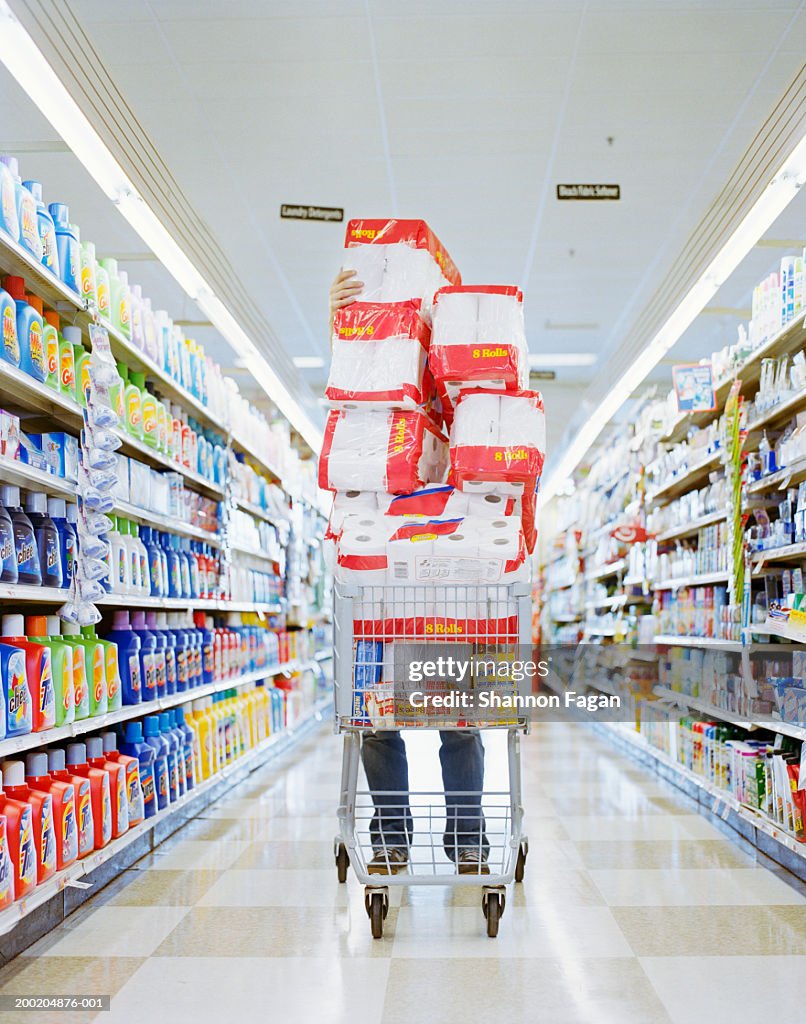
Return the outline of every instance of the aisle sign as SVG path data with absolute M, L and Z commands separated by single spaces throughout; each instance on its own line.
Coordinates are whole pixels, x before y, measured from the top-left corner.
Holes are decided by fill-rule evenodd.
M 712 411 L 716 409 L 716 398 L 713 382 L 713 374 L 711 362 L 692 364 L 681 364 L 673 367 L 673 378 L 679 412 Z
M 616 184 L 557 184 L 556 189 L 557 200 L 596 201 L 620 201 L 620 185 Z
M 344 218 L 344 209 L 305 205 L 289 204 L 281 204 L 280 211 L 281 219 L 294 219 L 331 222 L 341 222 Z

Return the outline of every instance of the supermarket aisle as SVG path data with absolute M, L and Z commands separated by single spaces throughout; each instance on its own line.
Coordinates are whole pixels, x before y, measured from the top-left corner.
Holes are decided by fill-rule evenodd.
M 360 887 L 351 876 L 346 887 L 337 884 L 331 850 L 340 743 L 325 729 L 283 761 L 269 765 L 102 892 L 86 907 L 0 974 L 4 993 L 112 993 L 112 1011 L 96 1018 L 109 1024 L 148 1019 L 194 1022 L 289 1020 L 298 1024 L 494 1020 L 654 1024 L 708 1020 L 715 1024 L 762 1015 L 767 1019 L 800 1019 L 806 998 L 806 979 L 799 958 L 806 954 L 805 887 L 761 865 L 689 807 L 684 799 L 576 725 L 539 727 L 523 745 L 530 848 L 525 884 L 511 895 L 498 940 L 485 938 L 477 890 L 395 889 L 385 939 L 371 940 Z M 437 768 L 433 736 L 419 735 L 410 740 L 410 756 Z M 503 767 L 501 736 L 488 750 L 488 778 L 492 786 Z M 19 1014 L 29 1024 L 66 1017 Z

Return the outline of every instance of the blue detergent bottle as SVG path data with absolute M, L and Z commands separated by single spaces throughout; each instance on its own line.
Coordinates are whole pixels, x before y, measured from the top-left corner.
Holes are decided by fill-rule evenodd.
M 62 561 L 63 579 L 63 586 L 69 587 L 73 578 L 77 553 L 77 534 L 74 527 L 67 517 L 67 505 L 65 500 L 60 498 L 48 498 L 47 505 L 47 512 L 58 533 Z
M 14 584 L 18 583 L 18 574 L 13 524 L 8 512 L 0 502 L 0 581 Z
M 140 638 L 140 653 L 141 675 L 143 683 L 143 701 L 154 701 L 157 697 L 157 645 L 156 638 L 146 627 L 145 613 L 142 609 L 133 612 L 131 623 L 133 632 Z
M 192 590 L 190 563 L 190 555 L 186 549 L 187 539 L 174 535 L 174 545 L 179 557 L 182 597 L 186 599 L 190 599 L 194 597 Z
M 176 728 L 183 738 L 185 763 L 185 789 L 187 793 L 195 787 L 195 773 L 193 752 L 194 740 L 194 732 L 185 722 L 184 708 L 180 706 L 172 711 L 175 721 Z
M 54 223 L 56 237 L 57 253 L 61 279 L 67 287 L 80 294 L 80 243 L 78 229 L 69 223 L 69 207 L 65 204 L 52 202 L 49 206 L 49 211 Z
M 118 610 L 114 612 L 113 628 L 104 638 L 115 643 L 118 649 L 118 664 L 121 681 L 122 699 L 124 705 L 141 704 L 143 692 L 140 653 L 141 644 L 140 637 L 132 630 L 128 610 Z
M 194 688 L 201 685 L 202 681 L 202 644 L 201 631 L 197 630 L 192 620 L 192 613 L 187 611 L 184 615 L 183 627 L 188 637 L 188 659 L 189 687 Z
M 145 742 L 154 749 L 155 759 L 154 763 L 155 773 L 155 784 L 158 808 L 162 810 L 170 804 L 170 776 L 168 759 L 169 751 L 169 746 L 166 740 L 161 734 L 160 717 L 156 715 L 145 716 L 143 722 Z
M 46 267 L 56 276 L 60 277 L 55 227 L 53 219 L 43 201 L 43 193 L 42 184 L 37 181 L 30 180 L 22 183 L 33 196 L 37 215 L 37 226 L 42 247 L 41 263 Z
M 186 692 L 190 687 L 190 663 L 191 657 L 189 636 L 182 627 L 181 616 L 179 612 L 173 612 L 168 617 L 175 638 L 177 675 L 177 693 Z
M 0 156 L 0 229 L 15 242 L 19 242 L 19 221 L 17 212 L 15 180 L 10 170 L 6 159 Z
M 61 541 L 58 530 L 47 512 L 48 501 L 46 493 L 30 492 L 26 495 L 25 511 L 34 529 L 37 545 L 43 586 L 58 588 L 64 587 L 64 575 L 62 562 Z
M 0 490 L 0 501 L 6 509 L 12 521 L 19 583 L 41 587 L 42 579 L 38 549 L 33 526 L 20 505 L 20 489 L 12 485 L 1 485 Z
M 6 736 L 10 738 L 31 733 L 33 726 L 33 703 L 27 679 L 26 652 L 22 649 L 0 641 L 0 674 L 5 708 L 3 728 Z
M 157 792 L 155 777 L 155 752 L 153 747 L 144 741 L 142 722 L 130 722 L 126 724 L 123 740 L 119 744 L 119 751 L 128 756 L 137 758 L 139 765 L 139 773 L 144 803 L 145 817 L 154 816 L 158 811 Z
M 178 798 L 183 795 L 184 771 L 183 757 L 180 750 L 180 743 L 172 728 L 169 713 L 164 711 L 159 716 L 161 734 L 168 746 L 169 791 L 171 803 L 175 803 Z
M 181 598 L 185 596 L 182 592 L 181 577 L 181 566 L 178 552 L 174 546 L 172 535 L 164 531 L 160 536 L 162 546 L 165 553 L 167 565 L 167 581 L 168 587 L 167 596 L 174 598 Z
M 47 363 L 44 346 L 44 331 L 43 318 L 30 303 L 26 295 L 24 279 L 16 276 L 6 276 L 3 281 L 4 288 L 15 302 L 17 338 L 19 350 L 19 368 L 44 383 L 47 376 Z
M 156 532 L 151 527 L 143 526 L 140 530 L 140 539 L 145 547 L 147 554 L 151 597 L 162 597 L 167 596 L 162 570 L 162 560 L 159 545 L 154 537 Z
M 203 611 L 196 611 L 194 615 L 194 621 L 201 639 L 201 659 L 202 675 L 201 684 L 206 685 L 214 682 L 214 660 L 215 640 L 214 621 L 212 615 L 205 615 Z
M 187 766 L 186 759 L 187 755 L 185 737 L 183 732 L 178 726 L 175 708 L 167 712 L 168 720 L 171 732 L 175 739 L 176 743 L 179 796 L 185 795 L 187 791 Z
M 0 162 L 5 164 L 14 181 L 16 207 L 19 230 L 18 242 L 32 254 L 37 261 L 41 261 L 42 250 L 38 227 L 35 202 L 31 193 L 22 183 L 19 171 L 18 161 L 14 156 L 0 156 Z
M 0 288 L 0 325 L 2 329 L 2 348 L 0 354 L 4 360 L 17 368 L 20 362 L 20 350 L 17 329 L 17 309 L 16 302 L 6 290 Z
M 145 616 L 146 627 L 155 639 L 155 664 L 157 697 L 164 697 L 167 693 L 167 667 L 166 663 L 167 647 L 167 639 L 157 626 L 157 613 L 153 611 L 146 611 Z
M 169 628 L 166 613 L 161 612 L 156 615 L 157 630 L 166 640 L 165 654 L 166 676 L 166 695 L 176 694 L 178 681 L 177 674 L 176 651 L 176 638 L 174 632 Z

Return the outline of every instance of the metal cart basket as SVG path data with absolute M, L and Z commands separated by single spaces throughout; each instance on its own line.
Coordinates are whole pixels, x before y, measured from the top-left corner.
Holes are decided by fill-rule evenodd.
M 335 714 L 337 731 L 344 735 L 338 834 L 334 846 L 339 880 L 345 882 L 349 865 L 365 888 L 365 903 L 374 938 L 382 937 L 391 885 L 476 885 L 482 889 L 482 906 L 489 936 L 495 937 L 505 905 L 507 883 L 522 880 L 529 845 L 522 831 L 520 732 L 527 729 L 527 719 L 515 711 L 495 714 L 488 719 L 463 719 L 461 711 L 431 713 L 414 707 L 401 695 L 406 692 L 400 666 L 414 649 L 452 651 L 484 656 L 493 651 L 499 663 L 520 657 L 531 646 L 531 592 L 529 584 L 447 586 L 433 585 L 352 586 L 335 584 Z M 427 729 L 466 729 L 472 727 L 507 729 L 508 789 L 465 792 L 422 791 L 406 793 L 358 790 L 362 734 L 376 730 Z M 409 820 L 405 869 L 390 861 L 384 845 L 384 823 L 401 815 L 403 807 Z M 459 870 L 446 853 L 452 842 L 464 849 L 477 848 L 479 864 L 469 873 Z M 461 836 L 451 834 L 461 817 Z M 445 684 L 430 682 L 435 691 Z

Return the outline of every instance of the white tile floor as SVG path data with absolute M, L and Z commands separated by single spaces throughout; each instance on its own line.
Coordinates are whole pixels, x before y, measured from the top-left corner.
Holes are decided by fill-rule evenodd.
M 501 1019 L 566 1024 L 734 1024 L 740 1020 L 801 1020 L 806 1006 L 806 888 L 712 826 L 681 796 L 578 726 L 538 727 L 523 745 L 530 852 L 524 884 L 512 887 L 497 940 L 487 939 L 477 889 L 394 887 L 383 940 L 371 940 L 361 887 L 351 875 L 346 886 L 337 884 L 332 854 L 340 758 L 340 742 L 325 730 L 280 762 L 269 764 L 105 889 L 65 923 L 0 973 L 0 987 L 7 993 L 92 992 L 112 995 L 112 1012 L 97 1015 L 99 1024 L 287 1021 L 291 1024 L 454 1024 Z M 435 737 L 418 735 L 409 743 L 413 785 L 432 789 L 438 780 Z M 487 780 L 495 790 L 504 782 L 503 736 L 488 736 Z M 18 1017 L 27 1024 L 67 1019 L 28 1012 Z M 69 1018 L 89 1023 L 92 1014 Z

